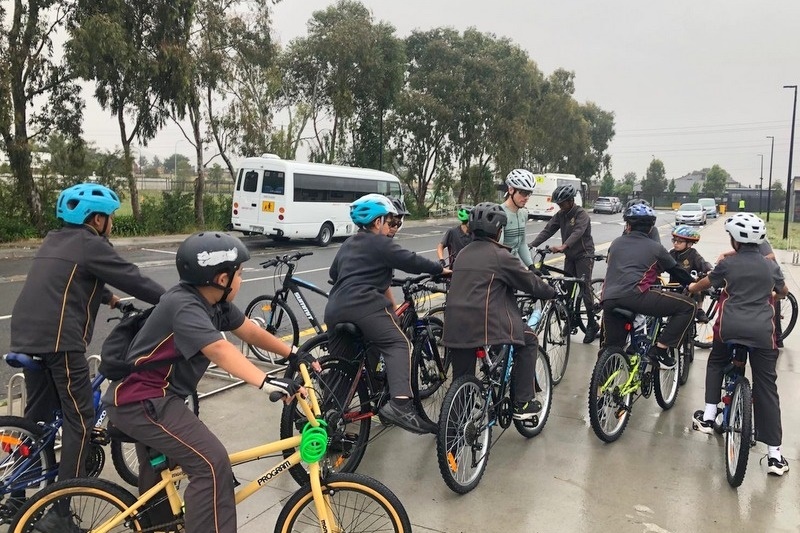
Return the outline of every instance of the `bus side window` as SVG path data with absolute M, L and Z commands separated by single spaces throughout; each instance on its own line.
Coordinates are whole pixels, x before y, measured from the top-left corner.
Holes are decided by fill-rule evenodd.
M 246 192 L 257 192 L 258 179 L 259 175 L 258 171 L 252 170 L 246 173 L 244 177 L 244 183 L 243 190 Z

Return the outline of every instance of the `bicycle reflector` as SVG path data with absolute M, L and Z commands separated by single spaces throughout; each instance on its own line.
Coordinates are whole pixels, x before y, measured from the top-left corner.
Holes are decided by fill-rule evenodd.
M 626 322 L 625 327 L 625 331 L 628 332 L 632 331 L 633 327 L 632 323 L 628 322 Z
M 483 348 L 477 348 L 476 351 L 476 357 L 480 359 L 484 359 L 486 356 L 487 355 L 485 349 Z
M 327 425 L 325 421 L 319 420 L 319 427 L 313 427 L 308 421 L 305 425 L 301 434 L 301 442 L 299 448 L 302 461 L 308 463 L 318 462 L 326 453 L 328 437 L 326 427 Z

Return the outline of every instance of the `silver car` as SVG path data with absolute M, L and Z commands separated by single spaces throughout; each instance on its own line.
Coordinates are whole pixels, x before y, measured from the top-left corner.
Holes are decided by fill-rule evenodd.
M 676 212 L 675 219 L 675 224 L 678 225 L 684 224 L 693 225 L 706 225 L 706 212 L 701 204 L 697 203 L 683 203 Z

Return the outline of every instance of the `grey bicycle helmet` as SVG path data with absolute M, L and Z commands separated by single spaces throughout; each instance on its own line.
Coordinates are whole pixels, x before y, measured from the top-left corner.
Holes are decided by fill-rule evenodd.
M 535 180 L 533 174 L 529 171 L 525 169 L 513 169 L 507 176 L 505 181 L 508 186 L 518 190 L 533 191 L 535 187 Z
M 551 199 L 553 203 L 559 204 L 563 202 L 569 201 L 575 197 L 577 193 L 577 189 L 571 184 L 559 185 L 561 186 L 556 187 L 552 194 Z
M 469 230 L 478 236 L 482 236 L 495 237 L 501 229 L 507 225 L 507 216 L 504 210 L 499 204 L 488 202 L 483 202 L 473 207 L 469 214 L 469 221 L 468 226 Z

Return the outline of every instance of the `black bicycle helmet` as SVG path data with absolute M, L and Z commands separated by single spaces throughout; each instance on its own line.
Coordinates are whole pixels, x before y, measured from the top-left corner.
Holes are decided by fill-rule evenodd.
M 411 213 L 408 211 L 404 202 L 402 199 L 395 197 L 389 196 L 388 198 L 392 203 L 397 211 L 398 216 L 405 216 Z
M 506 226 L 507 222 L 507 216 L 504 210 L 499 204 L 488 202 L 483 202 L 473 207 L 469 214 L 469 220 L 468 227 L 471 232 L 478 236 L 486 236 L 494 238 L 502 228 Z
M 200 232 L 192 235 L 185 239 L 178 248 L 176 256 L 176 265 L 180 280 L 185 283 L 196 286 L 211 286 L 225 290 L 222 300 L 224 302 L 230 292 L 234 272 L 245 262 L 250 259 L 249 251 L 239 239 L 230 235 L 219 232 Z M 213 281 L 219 273 L 229 273 L 228 286 L 222 286 Z
M 558 204 L 571 200 L 576 196 L 577 190 L 574 185 L 570 184 L 564 184 L 566 185 L 561 185 L 555 188 L 551 196 L 552 202 Z

